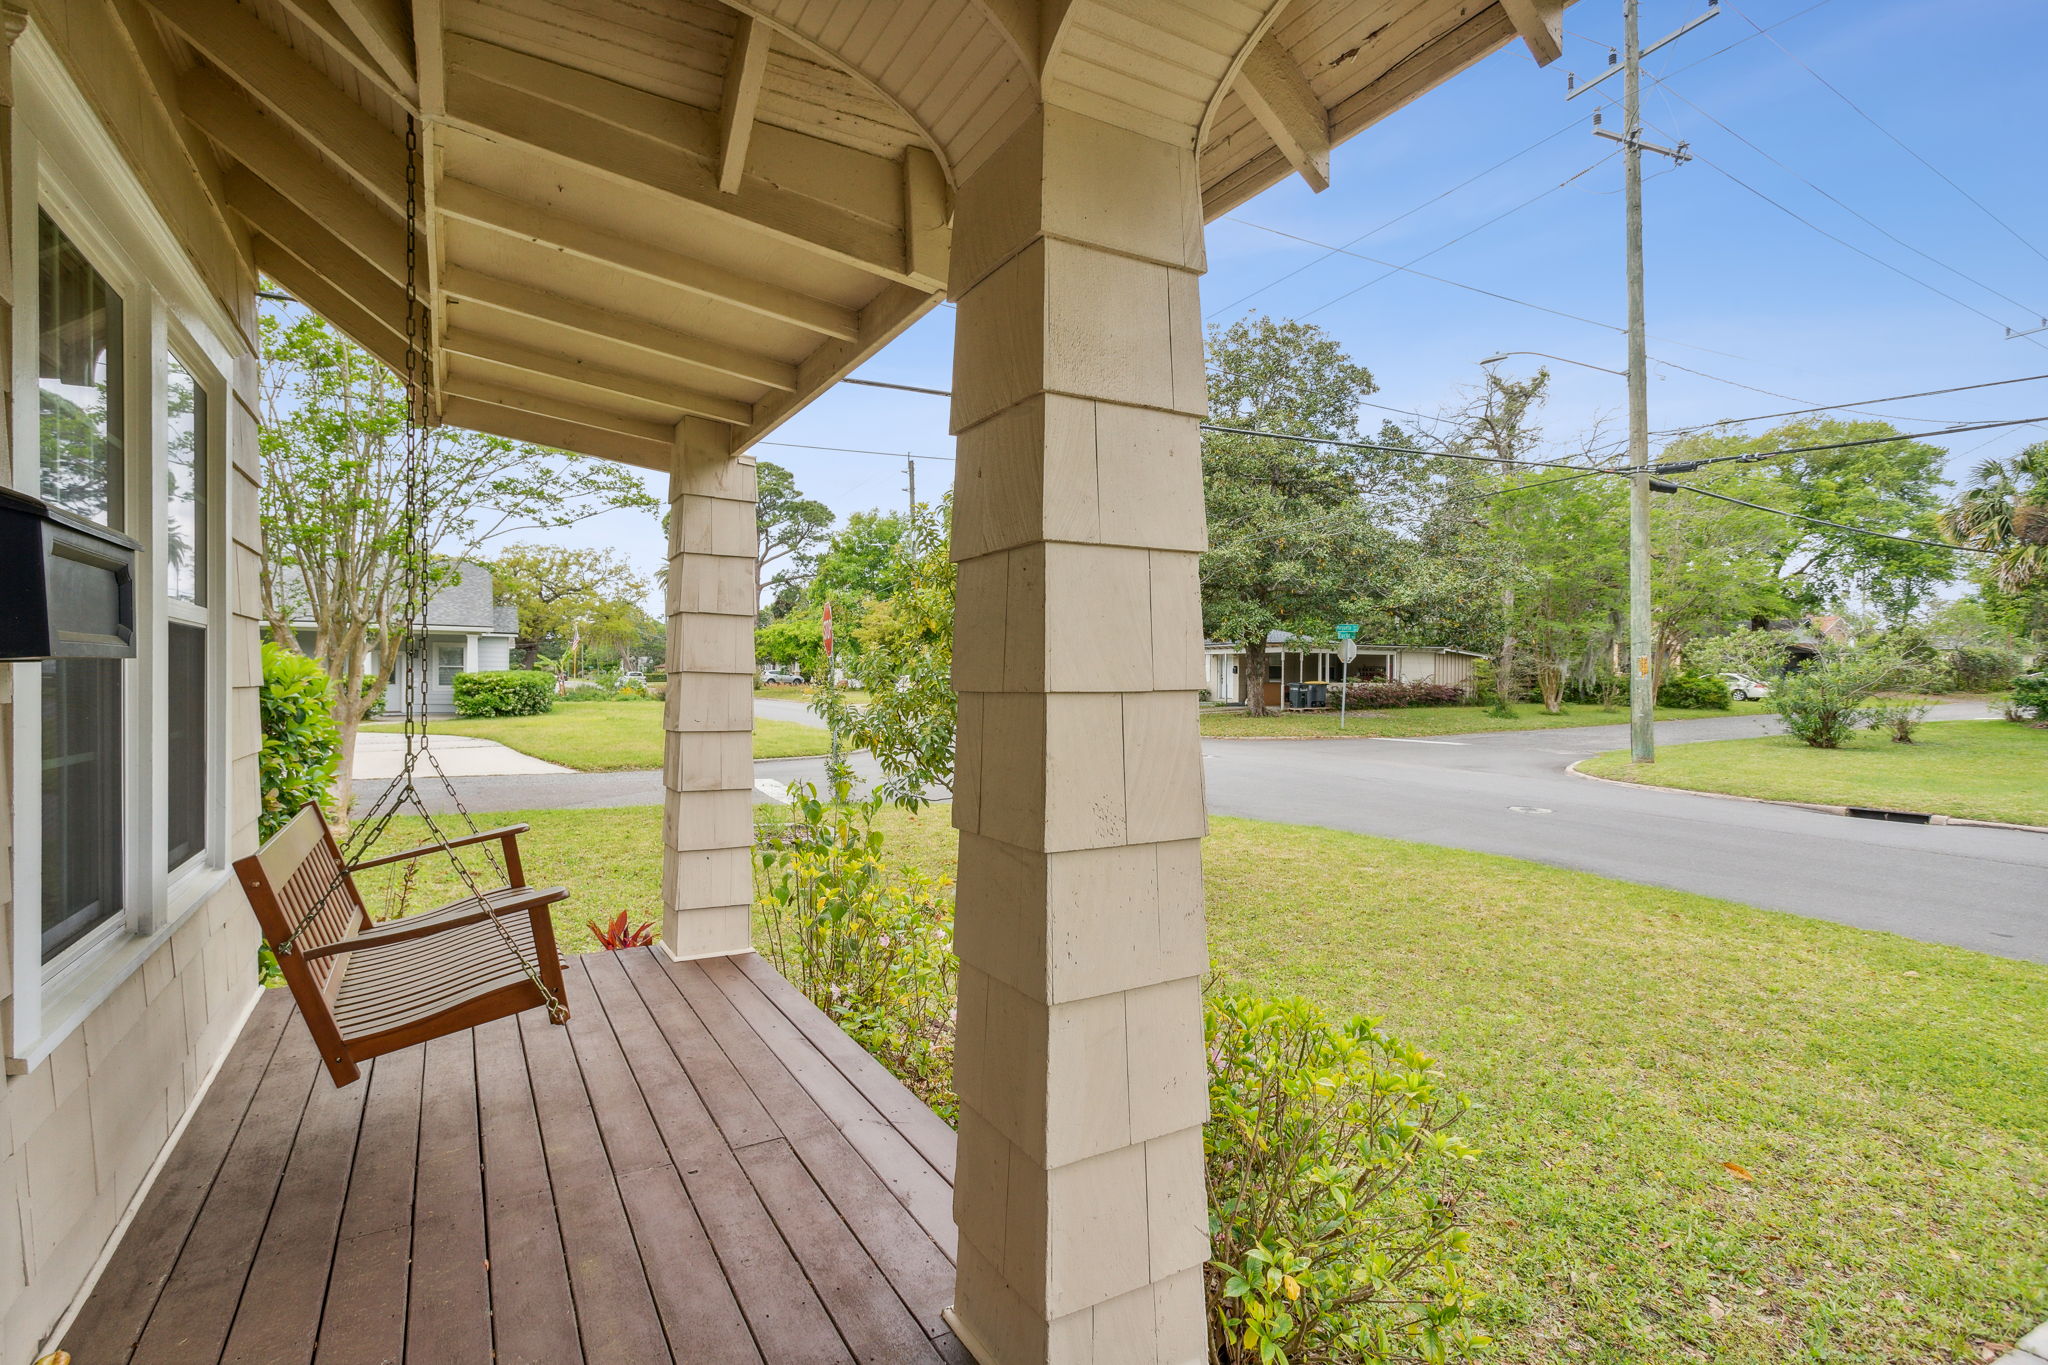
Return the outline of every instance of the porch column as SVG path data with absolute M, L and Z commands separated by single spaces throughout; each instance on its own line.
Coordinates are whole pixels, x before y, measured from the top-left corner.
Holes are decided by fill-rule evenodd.
M 747 951 L 751 945 L 752 751 L 756 544 L 756 471 L 753 457 L 731 454 L 731 426 L 688 417 L 677 426 L 669 499 L 668 618 L 662 943 L 672 958 L 685 959 Z
M 958 446 L 954 555 L 959 567 L 954 675 L 960 702 L 954 821 L 961 835 L 956 941 L 960 959 L 957 1331 L 985 1365 L 1192 1364 L 1205 1353 L 1201 1268 L 1207 1249 L 1201 1130 L 1207 1111 L 1198 977 L 1206 968 L 1199 842 L 1206 829 L 1196 711 L 1204 669 L 1196 561 L 1206 538 L 1197 423 L 1206 406 L 1196 280 L 1204 262 L 1193 150 L 1048 107 L 960 187 L 950 290 L 958 302 L 953 417 Z

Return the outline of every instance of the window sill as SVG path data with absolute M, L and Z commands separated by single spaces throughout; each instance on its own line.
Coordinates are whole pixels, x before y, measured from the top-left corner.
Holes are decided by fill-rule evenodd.
M 43 1024 L 38 1036 L 16 1055 L 11 1053 L 4 1060 L 8 1075 L 25 1075 L 43 1062 L 172 936 L 193 911 L 230 883 L 233 874 L 228 869 L 211 869 L 185 880 L 179 888 L 179 902 L 162 927 L 150 935 L 121 935 L 94 953 L 92 959 L 65 973 L 61 981 L 43 997 L 41 1012 Z

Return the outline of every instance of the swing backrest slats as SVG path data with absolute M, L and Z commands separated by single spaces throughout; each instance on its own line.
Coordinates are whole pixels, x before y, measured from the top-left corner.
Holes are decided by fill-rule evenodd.
M 344 870 L 341 854 L 319 809 L 309 802 L 251 861 L 257 866 L 244 872 L 257 872 L 261 884 L 248 887 L 263 933 L 274 950 L 290 940 L 298 951 L 292 954 L 323 998 L 331 998 L 344 956 L 302 957 L 307 950 L 329 947 L 371 926 L 354 882 Z

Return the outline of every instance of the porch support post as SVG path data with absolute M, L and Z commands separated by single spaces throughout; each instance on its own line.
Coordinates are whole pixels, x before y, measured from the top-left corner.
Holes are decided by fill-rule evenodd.
M 731 454 L 732 426 L 688 417 L 677 426 L 669 495 L 668 621 L 662 945 L 672 957 L 686 959 L 747 951 L 751 945 L 752 752 L 756 545 L 756 471 L 753 457 Z
M 952 294 L 958 301 L 952 426 L 959 437 L 954 555 L 959 567 L 954 675 L 960 701 L 954 821 L 961 834 L 956 939 L 961 964 L 956 1073 L 959 1098 L 957 1331 L 984 1365 L 1181 1365 L 1204 1356 L 1202 1265 L 1208 1251 L 1200 1133 L 1207 1107 L 1198 977 L 1207 967 L 1199 855 L 1205 820 L 1196 708 L 1204 671 L 1196 560 L 1206 541 L 1197 421 L 1206 409 L 1197 285 L 1204 262 L 1193 150 L 1048 106 L 960 188 L 954 232 Z

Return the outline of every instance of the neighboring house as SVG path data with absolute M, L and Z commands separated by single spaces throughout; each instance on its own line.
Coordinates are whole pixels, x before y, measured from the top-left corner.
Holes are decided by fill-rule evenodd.
M 1266 706 L 1284 710 L 1288 685 L 1301 683 L 1334 685 L 1339 682 L 1390 679 L 1403 682 L 1432 682 L 1472 689 L 1475 663 L 1485 655 L 1447 647 L 1391 644 L 1361 644 L 1348 669 L 1332 647 L 1298 648 L 1295 634 L 1275 630 L 1268 635 L 1264 685 Z M 1206 686 L 1215 702 L 1239 705 L 1247 701 L 1246 655 L 1238 644 L 1207 640 L 1204 645 Z
M 494 580 L 488 566 L 464 560 L 455 566 L 459 577 L 434 593 L 427 606 L 423 677 L 426 685 L 426 707 L 428 714 L 454 714 L 454 679 L 462 673 L 508 669 L 511 665 L 511 652 L 518 628 L 517 606 L 495 600 Z M 386 695 L 386 712 L 392 715 L 403 714 L 406 687 L 417 657 L 396 669 Z M 290 624 L 302 652 L 312 653 L 314 636 L 312 619 L 294 614 Z
M 80 614 L 61 649 L 12 662 L 0 700 L 0 886 L 10 958 L 0 980 L 0 1359 L 25 1362 L 61 1345 L 80 1365 L 221 1360 L 797 1360 L 1182 1365 L 1206 1356 L 1204 1126 L 1200 560 L 1203 226 L 1291 176 L 1327 183 L 1330 150 L 1519 36 L 1545 62 L 1559 55 L 1558 6 L 1497 0 L 994 3 L 990 0 L 458 4 L 413 0 L 0 0 L 0 224 L 7 236 L 0 478 L 135 544 L 124 634 Z M 570 1028 L 534 1015 L 388 1052 L 349 1090 L 329 1085 L 314 1034 L 258 979 L 256 925 L 231 864 L 257 850 L 261 792 L 258 286 L 273 283 L 424 389 L 434 421 L 653 471 L 668 480 L 670 637 L 662 805 L 659 946 L 572 960 Z M 753 952 L 752 637 L 758 602 L 756 446 L 944 301 L 952 333 L 959 614 L 957 1129 L 940 1120 Z M 341 1001 L 353 962 L 396 951 L 422 978 L 447 965 L 425 945 L 440 927 L 359 945 L 319 970 Z M 412 1029 L 411 1001 L 391 994 L 355 1013 L 395 1037 Z M 462 645 L 505 630 L 472 601 Z M 587 883 L 571 914 L 610 909 Z

